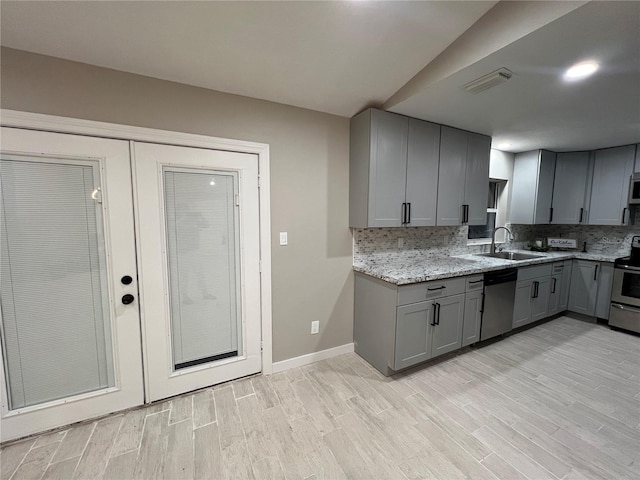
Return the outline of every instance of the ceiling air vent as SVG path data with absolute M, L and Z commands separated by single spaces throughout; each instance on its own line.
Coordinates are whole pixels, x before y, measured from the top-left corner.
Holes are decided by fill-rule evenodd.
M 464 87 L 466 91 L 475 94 L 483 91 L 505 82 L 513 76 L 512 72 L 505 68 L 500 69 L 488 74 L 466 84 Z

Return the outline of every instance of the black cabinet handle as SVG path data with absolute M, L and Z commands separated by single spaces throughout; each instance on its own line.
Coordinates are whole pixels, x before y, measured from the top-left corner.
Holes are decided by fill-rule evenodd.
M 550 214 L 549 223 L 552 223 L 553 219 L 553 210 L 554 210 L 552 206 L 550 209 Z
M 556 278 L 552 278 L 553 282 L 553 284 L 552 288 L 551 293 L 556 293 L 556 286 L 557 280 Z
M 485 300 L 485 295 L 486 294 L 482 293 L 482 300 L 481 304 L 480 313 L 482 313 L 484 312 Z
M 625 224 L 625 220 L 626 212 L 627 208 L 625 208 L 627 207 L 623 208 L 622 215 L 622 222 L 623 226 Z
M 468 223 L 469 221 L 469 204 L 465 205 L 465 223 Z
M 407 203 L 407 219 L 406 223 L 409 224 L 411 223 L 411 202 Z
M 437 325 L 436 324 L 437 309 L 437 305 L 435 302 L 433 305 L 433 316 L 432 321 L 430 325 L 433 326 Z
M 441 305 L 439 303 L 435 303 L 435 304 L 437 307 L 437 314 L 436 325 L 439 325 L 440 323 L 440 309 Z
M 482 279 L 478 279 L 480 280 L 473 281 L 469 281 L 469 284 L 474 284 L 479 283 L 485 281 Z
M 598 280 L 597 279 L 597 273 L 599 265 L 597 264 L 596 264 L 594 272 L 594 281 Z
M 129 294 L 124 294 L 121 300 L 124 305 L 128 305 L 134 302 L 135 298 L 133 295 Z
M 582 223 L 583 221 L 584 208 L 580 208 L 580 212 L 579 223 Z
M 402 225 L 406 224 L 406 203 L 402 203 L 401 212 L 401 223 Z
M 428 291 L 433 291 L 446 289 L 446 286 L 439 286 L 441 287 L 429 288 L 428 287 Z
M 538 296 L 538 288 L 539 282 L 535 281 L 534 281 L 532 285 L 533 287 L 533 293 L 531 298 L 537 298 Z

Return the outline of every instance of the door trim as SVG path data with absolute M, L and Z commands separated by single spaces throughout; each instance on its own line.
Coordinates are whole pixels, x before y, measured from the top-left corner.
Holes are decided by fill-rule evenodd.
M 0 109 L 0 125 L 10 127 L 115 139 L 210 149 L 254 154 L 258 156 L 260 236 L 260 261 L 261 283 L 260 288 L 261 310 L 262 367 L 262 374 L 273 374 L 272 351 L 271 248 L 270 197 L 270 150 L 268 144 L 147 128 L 49 115 L 4 109 Z

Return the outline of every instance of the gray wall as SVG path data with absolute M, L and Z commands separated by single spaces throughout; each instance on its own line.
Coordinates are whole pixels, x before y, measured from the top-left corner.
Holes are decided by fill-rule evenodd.
M 348 119 L 280 104 L 208 90 L 6 48 L 1 48 L 1 104 L 2 108 L 266 143 L 270 144 L 271 162 L 271 178 L 273 325 L 274 362 L 353 342 L 352 238 L 348 226 L 348 168 L 349 126 Z M 289 231 L 289 245 L 283 248 L 278 245 L 278 231 Z M 320 334 L 310 335 L 311 320 L 320 320 Z

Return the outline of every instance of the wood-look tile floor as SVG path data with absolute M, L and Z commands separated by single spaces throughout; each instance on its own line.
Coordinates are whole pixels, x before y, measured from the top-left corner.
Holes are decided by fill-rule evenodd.
M 197 479 L 385 479 L 609 479 L 640 478 L 640 338 L 603 327 L 562 317 L 493 344 L 393 378 L 384 378 L 355 354 L 349 354 L 270 376 L 241 380 L 144 408 L 7 446 L 0 453 L 1 479 L 127 479 L 132 478 Z

